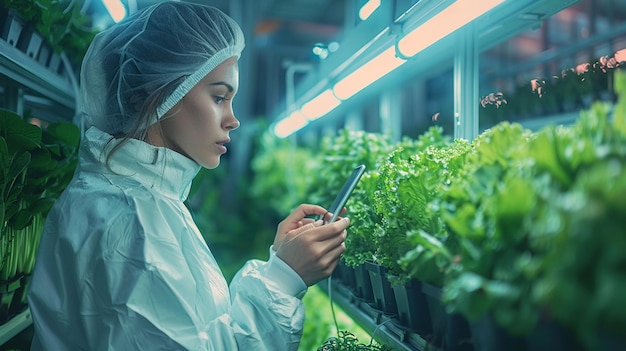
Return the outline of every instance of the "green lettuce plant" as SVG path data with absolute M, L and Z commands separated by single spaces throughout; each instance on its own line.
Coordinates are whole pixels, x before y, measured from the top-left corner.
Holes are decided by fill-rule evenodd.
M 626 316 L 618 307 L 624 302 L 622 289 L 626 284 L 625 258 L 619 253 L 624 251 L 623 229 L 625 184 L 624 162 L 626 155 L 626 122 L 624 102 L 621 98 L 615 107 L 612 121 L 606 104 L 595 104 L 590 111 L 583 111 L 579 119 L 571 126 L 548 126 L 535 133 L 516 132 L 508 126 L 508 131 L 495 129 L 477 139 L 493 144 L 492 151 L 475 152 L 462 175 L 443 195 L 442 216 L 451 233 L 458 241 L 458 250 L 450 250 L 454 256 L 444 288 L 444 300 L 452 311 L 459 311 L 472 320 L 488 314 L 511 334 L 523 335 L 531 333 L 541 320 L 552 320 L 575 332 L 575 336 L 591 349 L 603 340 L 597 335 L 623 335 Z
M 18 115 L 6 110 L 0 110 L 0 162 L 1 166 L 0 179 L 1 196 L 0 201 L 0 222 L 2 226 L 0 234 L 0 280 L 7 280 L 19 273 L 29 274 L 32 270 L 44 220 L 53 203 L 70 181 L 77 163 L 77 152 L 80 135 L 77 127 L 68 123 L 57 123 L 49 125 L 45 130 L 26 122 Z
M 394 265 L 406 273 L 399 275 L 440 286 L 442 286 L 445 267 L 449 264 L 452 258 L 444 244 L 449 236 L 440 216 L 437 202 L 444 188 L 450 184 L 451 180 L 465 164 L 465 159 L 470 150 L 470 144 L 466 140 L 458 139 L 443 145 L 433 145 L 428 147 L 423 151 L 411 157 L 405 165 L 404 177 L 397 178 L 397 185 L 398 195 L 395 206 L 399 210 L 396 215 L 403 228 L 399 233 L 404 233 L 399 237 L 408 244 L 408 249 L 403 249 L 387 255 L 390 262 L 396 262 Z M 391 199 L 380 198 L 380 204 L 389 203 Z M 388 230 L 388 223 L 383 222 L 383 229 Z M 381 242 L 381 249 L 388 252 L 384 246 Z
M 535 208 L 536 196 L 531 189 L 532 172 L 527 161 L 528 146 L 533 134 L 519 125 L 503 122 L 484 132 L 472 142 L 472 152 L 467 156 L 465 166 L 453 177 L 449 186 L 442 192 L 440 204 L 441 215 L 449 234 L 446 244 L 452 258 L 447 269 L 444 286 L 444 301 L 452 311 L 461 312 L 472 321 L 490 312 L 498 324 L 510 327 L 516 332 L 529 330 L 536 321 L 536 315 L 531 312 L 523 298 L 524 286 L 521 282 L 526 280 L 529 265 L 525 265 L 528 233 L 523 225 L 525 216 Z
M 540 169 L 559 176 L 553 178 L 548 196 L 540 197 L 539 206 L 550 211 L 532 222 L 531 229 L 531 242 L 535 250 L 544 253 L 536 265 L 541 275 L 533 286 L 531 297 L 542 307 L 545 314 L 573 331 L 588 349 L 594 349 L 608 338 L 620 339 L 623 345 L 626 331 L 626 314 L 620 307 L 625 301 L 623 291 L 626 286 L 626 259 L 623 254 L 626 249 L 626 238 L 624 234 L 626 207 L 626 123 L 626 77 L 624 73 L 617 71 L 615 87 L 620 96 L 613 110 L 612 121 L 609 108 L 602 104 L 594 104 L 591 110 L 583 112 L 576 124 L 565 130 L 548 129 L 544 133 L 551 136 L 538 140 L 535 151 L 550 145 L 558 164 L 547 168 L 547 161 L 537 165 Z
M 353 334 L 350 331 L 338 331 L 338 336 L 328 338 L 316 351 L 392 351 L 393 349 L 385 345 L 379 345 L 374 342 L 373 339 L 367 344 L 360 342 L 358 338 Z
M 373 195 L 378 179 L 378 170 L 381 164 L 394 147 L 389 135 L 344 129 L 335 136 L 326 136 L 322 141 L 318 155 L 322 156 L 312 173 L 312 178 L 307 193 L 312 201 L 323 206 L 329 206 L 332 202 L 344 183 L 356 166 L 362 164 L 366 165 L 366 171 L 346 204 L 347 214 L 351 219 L 351 223 L 345 243 L 346 251 L 342 257 L 346 265 L 353 267 L 363 264 L 367 260 L 371 260 L 376 250 L 374 235 L 375 224 L 380 221 L 373 208 Z
M 409 278 L 398 260 L 413 247 L 408 238 L 411 232 L 420 230 L 429 231 L 438 230 L 438 220 L 434 218 L 428 208 L 428 204 L 438 191 L 437 186 L 444 178 L 439 169 L 446 169 L 449 165 L 439 152 L 450 143 L 449 137 L 444 136 L 441 127 L 433 127 L 414 140 L 406 140 L 399 144 L 380 168 L 380 176 L 374 196 L 375 209 L 381 220 L 376 227 L 376 243 L 377 249 L 374 261 L 386 267 L 394 283 L 402 283 Z

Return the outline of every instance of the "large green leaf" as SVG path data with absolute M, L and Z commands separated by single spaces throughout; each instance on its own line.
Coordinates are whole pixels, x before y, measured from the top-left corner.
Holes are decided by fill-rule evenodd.
M 7 110 L 0 109 L 0 136 L 3 136 L 7 142 L 9 153 L 17 153 L 23 151 L 28 151 L 36 148 L 40 146 L 42 139 L 42 132 L 40 128 L 34 125 L 24 122 L 19 115 Z
M 10 157 L 8 152 L 8 148 L 6 140 L 3 136 L 0 136 L 0 171 L 3 171 L 0 174 L 4 173 L 8 170 L 10 163 Z M 0 179 L 0 183 L 2 183 L 5 181 L 2 179 Z
M 43 134 L 43 138 L 46 143 L 52 143 L 50 142 L 58 143 L 62 143 L 66 145 L 71 146 L 74 150 L 79 146 L 80 134 L 79 128 L 75 125 L 67 123 L 53 123 L 48 126 Z
M 12 224 L 13 228 L 19 230 L 23 229 L 33 222 L 32 221 L 35 214 L 30 211 L 26 210 L 22 210 L 17 212 L 13 218 L 13 222 Z
M 0 198 L 0 237 L 2 237 L 4 233 L 3 232 L 5 227 L 4 222 L 5 224 L 4 218 L 5 220 L 5 208 L 6 208 L 4 199 Z M 0 257 L 1 259 L 1 255 Z
M 31 160 L 31 154 L 28 152 L 24 152 L 17 155 L 13 158 L 11 163 L 9 167 L 8 174 L 7 182 L 13 182 L 17 178 L 25 171 L 29 164 Z

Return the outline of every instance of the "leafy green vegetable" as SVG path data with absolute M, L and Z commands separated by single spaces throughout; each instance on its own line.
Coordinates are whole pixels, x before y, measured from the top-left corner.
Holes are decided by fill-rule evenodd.
M 392 348 L 384 345 L 380 345 L 373 343 L 373 341 L 368 344 L 364 344 L 359 342 L 358 338 L 353 334 L 348 331 L 339 331 L 339 335 L 336 337 L 331 337 L 324 342 L 323 345 L 318 348 L 317 351 L 392 351 Z
M 43 130 L 22 120 L 22 118 L 14 113 L 6 110 L 0 110 L 0 196 L 0 222 L 2 226 L 0 233 L 0 280 L 6 280 L 18 273 L 30 273 L 34 264 L 34 257 L 43 226 L 43 220 L 54 202 L 70 181 L 77 163 L 77 152 L 79 140 L 79 132 L 77 127 L 68 123 L 52 124 Z
M 626 287 L 626 238 L 623 234 L 626 190 L 626 136 L 623 127 L 623 94 L 616 105 L 613 122 L 606 104 L 594 104 L 590 110 L 581 112 L 580 118 L 571 126 L 549 126 L 531 134 L 513 125 L 501 124 L 479 136 L 473 144 L 474 149 L 467 159 L 468 163 L 442 195 L 442 217 L 451 234 L 444 246 L 454 258 L 448 270 L 444 288 L 444 300 L 452 311 L 459 311 L 471 319 L 490 313 L 496 322 L 514 334 L 527 334 L 533 329 L 541 316 L 546 314 L 564 326 L 576 331 L 576 336 L 589 346 L 598 344 L 598 334 L 623 335 L 626 331 L 626 315 L 618 307 L 625 302 L 622 289 Z M 457 241 L 453 246 L 450 237 Z
M 396 149 L 381 168 L 381 176 L 375 196 L 376 211 L 383 218 L 377 229 L 378 250 L 376 258 L 379 262 L 387 267 L 394 277 L 400 281 L 411 278 L 422 279 L 426 276 L 435 277 L 432 270 L 436 268 L 432 265 L 424 272 L 420 272 L 424 266 L 410 266 L 418 260 L 417 256 L 427 254 L 418 243 L 427 237 L 426 233 L 433 235 L 432 240 L 440 240 L 445 236 L 438 211 L 430 205 L 438 197 L 442 187 L 446 186 L 455 170 L 464 164 L 464 156 L 469 150 L 469 143 L 463 140 L 450 142 L 446 139 L 439 139 L 432 145 L 423 145 L 425 149 L 413 151 L 416 153 L 406 156 L 406 150 L 401 146 Z M 403 256 L 414 248 L 409 260 L 400 261 Z M 411 277 L 405 273 L 407 269 L 411 271 Z
M 329 206 L 344 183 L 356 166 L 362 164 L 366 165 L 366 171 L 346 204 L 347 214 L 351 219 L 351 223 L 345 243 L 346 251 L 342 257 L 348 266 L 357 266 L 368 260 L 372 260 L 377 247 L 374 238 L 374 232 L 375 226 L 380 220 L 374 210 L 373 203 L 373 193 L 379 178 L 378 169 L 389 153 L 393 148 L 393 144 L 389 136 L 378 133 L 370 133 L 362 131 L 352 131 L 344 129 L 335 137 L 327 136 L 322 141 L 319 155 L 324 155 L 312 173 L 314 178 L 310 183 L 308 194 L 313 202 L 325 206 Z
M 525 265 L 519 261 L 528 259 L 523 255 L 527 249 L 526 237 L 527 233 L 524 223 L 524 217 L 535 208 L 536 195 L 528 190 L 531 186 L 533 162 L 527 161 L 528 145 L 533 135 L 519 125 L 503 122 L 484 132 L 472 142 L 472 150 L 468 155 L 464 167 L 452 177 L 451 184 L 441 193 L 441 215 L 449 232 L 446 245 L 454 259 L 448 269 L 444 289 L 444 300 L 453 311 L 461 312 L 471 319 L 476 319 L 487 313 L 492 313 L 495 320 L 516 334 L 525 332 L 534 326 L 537 316 L 528 312 L 529 308 L 522 304 L 526 286 L 520 283 L 525 277 Z
M 626 259 L 623 254 L 626 249 L 626 237 L 624 233 L 626 206 L 624 200 L 626 193 L 626 135 L 619 125 L 620 119 L 616 118 L 612 124 L 608 120 L 608 112 L 602 104 L 596 104 L 591 110 L 582 114 L 580 119 L 571 129 L 572 134 L 562 138 L 579 146 L 579 150 L 586 150 L 581 157 L 568 157 L 569 167 L 573 170 L 572 185 L 564 188 L 558 183 L 549 188 L 547 196 L 541 196 L 539 205 L 551 214 L 535 218 L 531 224 L 530 241 L 534 250 L 543 254 L 543 259 L 539 261 L 538 269 L 541 274 L 532 288 L 532 296 L 540 305 L 545 306 L 556 320 L 576 331 L 579 338 L 589 346 L 597 344 L 597 334 L 625 335 L 626 315 L 619 307 L 625 302 L 623 290 L 626 286 Z

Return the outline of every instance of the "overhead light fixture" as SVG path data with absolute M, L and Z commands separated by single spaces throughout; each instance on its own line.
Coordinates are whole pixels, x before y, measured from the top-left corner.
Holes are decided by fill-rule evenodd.
M 126 15 L 127 14 L 125 6 L 122 4 L 121 0 L 103 0 L 103 3 L 105 7 L 109 13 L 112 18 L 116 23 L 122 20 Z
M 410 31 L 395 44 L 390 45 L 379 54 L 356 69 L 333 85 L 331 89 L 326 90 L 301 106 L 300 111 L 293 113 L 288 117 L 276 123 L 274 130 L 276 135 L 280 137 L 285 137 L 307 125 L 309 121 L 322 117 L 340 105 L 341 101 L 345 101 L 403 64 L 411 57 L 472 21 L 505 1 L 505 0 L 457 0 L 434 16 Z M 372 6 L 372 12 L 380 5 L 380 1 L 370 1 L 360 9 L 365 13 L 366 6 Z
M 413 56 L 438 41 L 505 1 L 506 0 L 457 0 L 439 13 L 404 36 L 398 43 L 398 50 L 400 54 L 409 57 Z
M 365 20 L 381 5 L 381 1 L 379 0 L 369 0 L 360 8 L 359 12 L 359 16 L 361 20 Z
M 281 138 L 287 137 L 296 131 L 304 127 L 312 120 L 318 119 L 328 113 L 341 104 L 341 101 L 336 97 L 330 89 L 326 90 L 308 102 L 303 105 L 301 109 L 292 113 L 287 117 L 277 122 L 273 129 L 275 135 Z
M 335 96 L 342 100 L 348 99 L 366 87 L 406 62 L 405 60 L 396 57 L 395 48 L 391 46 L 381 53 L 342 79 L 334 85 L 333 90 Z
M 277 122 L 274 127 L 274 134 L 280 138 L 284 138 L 290 135 L 294 132 L 304 127 L 309 123 L 307 118 L 299 111 L 295 111 L 290 115 L 288 117 Z
M 328 89 L 323 92 L 314 98 L 303 105 L 301 109 L 302 114 L 308 118 L 308 119 L 313 120 L 321 117 L 328 113 L 338 106 L 339 106 L 341 102 L 333 93 L 331 89 Z

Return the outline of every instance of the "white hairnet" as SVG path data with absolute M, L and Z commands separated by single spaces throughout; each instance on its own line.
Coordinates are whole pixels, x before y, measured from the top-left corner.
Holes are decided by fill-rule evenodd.
M 110 134 L 128 133 L 137 122 L 140 111 L 149 111 L 152 98 L 160 93 L 167 97 L 157 102 L 156 112 L 143 127 L 146 128 L 158 120 L 187 94 L 191 88 L 218 65 L 228 58 L 239 57 L 244 47 L 243 33 L 237 23 L 218 9 L 204 5 L 169 1 L 153 5 L 123 20 L 97 35 L 90 46 L 84 58 L 81 70 L 81 110 L 87 126 L 95 126 Z

